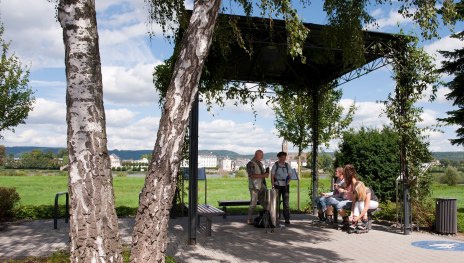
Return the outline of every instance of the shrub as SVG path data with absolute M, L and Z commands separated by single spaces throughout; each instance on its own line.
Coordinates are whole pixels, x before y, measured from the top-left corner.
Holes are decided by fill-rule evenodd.
M 0 176 L 26 176 L 28 175 L 27 171 L 20 170 L 14 169 L 2 169 L 0 172 Z
M 301 178 L 311 178 L 311 172 L 309 171 L 304 171 L 306 172 L 301 172 Z
M 236 172 L 235 175 L 236 178 L 243 178 L 247 177 L 247 172 L 244 170 L 240 170 Z
M 427 198 L 427 199 L 415 201 L 413 198 L 412 203 L 412 220 L 417 226 L 421 227 L 425 227 L 431 229 L 435 221 L 435 207 L 434 200 L 431 198 Z
M 388 201 L 384 203 L 383 202 L 379 204 L 379 206 L 380 210 L 376 212 L 373 216 L 375 219 L 379 220 L 383 220 L 392 221 L 392 222 L 397 220 L 397 210 L 396 203 L 389 201 Z
M 0 222 L 1 222 L 13 219 L 15 216 L 15 212 L 14 210 L 16 206 L 20 199 L 20 197 L 15 188 L 10 188 L 0 187 Z
M 457 228 L 458 232 L 464 232 L 464 213 L 458 213 L 457 216 Z
M 456 185 L 458 180 L 459 174 L 458 170 L 454 167 L 449 166 L 445 169 L 444 174 L 440 179 L 440 182 L 446 184 L 450 186 L 454 186 Z
M 117 175 L 119 177 L 127 177 L 128 175 L 128 173 L 126 172 L 118 172 Z
M 33 220 L 40 219 L 46 219 L 53 218 L 54 214 L 54 206 L 52 205 L 41 205 L 37 206 L 29 205 L 24 205 L 26 206 L 21 206 L 17 208 L 16 215 L 16 219 L 29 219 Z M 65 213 L 65 206 L 63 205 L 59 205 L 58 208 L 59 217 L 64 217 Z
M 120 217 L 135 216 L 137 212 L 137 208 L 135 207 L 119 206 L 115 208 L 117 216 Z

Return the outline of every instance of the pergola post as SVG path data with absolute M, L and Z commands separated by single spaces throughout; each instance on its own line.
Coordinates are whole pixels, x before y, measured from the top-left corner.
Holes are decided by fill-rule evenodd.
M 406 147 L 408 138 L 407 137 L 403 130 L 403 125 L 400 125 L 400 134 L 401 138 L 400 149 L 400 173 L 402 178 L 403 190 L 403 223 L 403 231 L 404 235 L 410 235 L 412 227 L 411 203 L 409 189 L 409 174 L 407 158 L 407 151 Z M 405 110 L 407 100 L 406 95 L 401 89 L 397 89 L 400 106 L 400 114 L 403 120 L 406 113 L 406 108 Z
M 198 126 L 199 104 L 199 98 L 197 93 L 195 100 L 192 105 L 190 116 L 189 133 L 189 200 L 188 213 L 189 217 L 188 234 L 188 245 L 196 245 L 197 222 L 198 192 Z
M 313 102 L 313 111 L 312 116 L 313 114 L 312 127 L 312 161 L 311 159 L 312 165 L 312 205 L 313 215 L 317 215 L 318 211 L 317 212 L 317 207 L 316 200 L 318 195 L 317 190 L 318 192 L 318 174 L 317 165 L 318 143 L 318 125 L 319 103 L 319 97 L 318 95 L 319 91 L 317 87 L 313 87 L 311 90 L 311 94 Z

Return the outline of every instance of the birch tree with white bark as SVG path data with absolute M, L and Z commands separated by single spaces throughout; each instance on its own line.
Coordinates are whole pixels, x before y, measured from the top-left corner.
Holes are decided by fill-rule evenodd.
M 67 114 L 66 119 L 68 128 L 67 135 L 67 145 L 69 153 L 69 183 L 70 205 L 70 256 L 71 262 L 122 262 L 120 241 L 117 218 L 114 206 L 114 196 L 112 184 L 112 176 L 107 146 L 107 141 L 105 115 L 103 103 L 103 90 L 95 5 L 95 0 L 60 0 L 58 4 L 58 19 L 63 30 L 63 37 L 65 48 L 65 60 L 67 84 L 66 97 Z
M 184 135 L 192 105 L 196 96 L 203 66 L 209 50 L 221 1 L 217 0 L 197 0 L 194 4 L 193 12 L 186 32 L 182 41 L 180 52 L 174 67 L 174 71 L 168 88 L 163 111 L 161 118 L 152 160 L 142 191 L 133 234 L 131 257 L 131 262 L 163 262 L 166 249 L 167 231 L 170 210 L 177 182 L 177 173 L 182 152 L 182 145 L 184 141 Z

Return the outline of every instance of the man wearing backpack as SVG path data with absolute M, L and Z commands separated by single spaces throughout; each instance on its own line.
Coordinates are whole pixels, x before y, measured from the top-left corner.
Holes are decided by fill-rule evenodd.
M 277 154 L 278 160 L 273 166 L 271 170 L 271 179 L 273 187 L 278 190 L 278 197 L 277 203 L 280 207 L 280 201 L 282 196 L 284 210 L 284 214 L 285 224 L 290 224 L 289 192 L 289 185 L 291 178 L 291 169 L 286 161 L 287 156 L 287 152 L 280 152 Z
M 263 160 L 264 154 L 262 150 L 257 150 L 254 156 L 251 160 L 247 165 L 247 170 L 249 183 L 249 187 L 251 199 L 249 208 L 248 213 L 248 218 L 247 223 L 251 225 L 253 222 L 252 215 L 253 217 L 253 212 L 257 205 L 258 200 L 263 208 L 266 209 L 265 193 L 267 189 L 265 179 L 269 177 L 269 171 L 265 170 L 261 161 Z

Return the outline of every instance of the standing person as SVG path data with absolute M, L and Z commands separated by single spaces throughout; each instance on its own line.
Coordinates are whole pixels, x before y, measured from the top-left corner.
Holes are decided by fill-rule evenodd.
M 251 160 L 247 165 L 247 170 L 249 183 L 250 199 L 250 206 L 249 206 L 247 223 L 251 225 L 253 222 L 252 216 L 258 200 L 263 208 L 266 209 L 265 193 L 267 189 L 265 179 L 269 177 L 269 172 L 265 170 L 261 161 L 263 160 L 264 154 L 262 150 L 257 150 L 254 156 Z
M 286 161 L 287 153 L 283 152 L 280 152 L 277 154 L 278 160 L 272 167 L 271 172 L 271 179 L 273 187 L 278 190 L 278 194 L 277 203 L 280 208 L 280 201 L 282 196 L 283 203 L 285 224 L 290 224 L 290 219 L 289 196 L 289 185 L 291 178 L 291 172 L 290 167 Z

